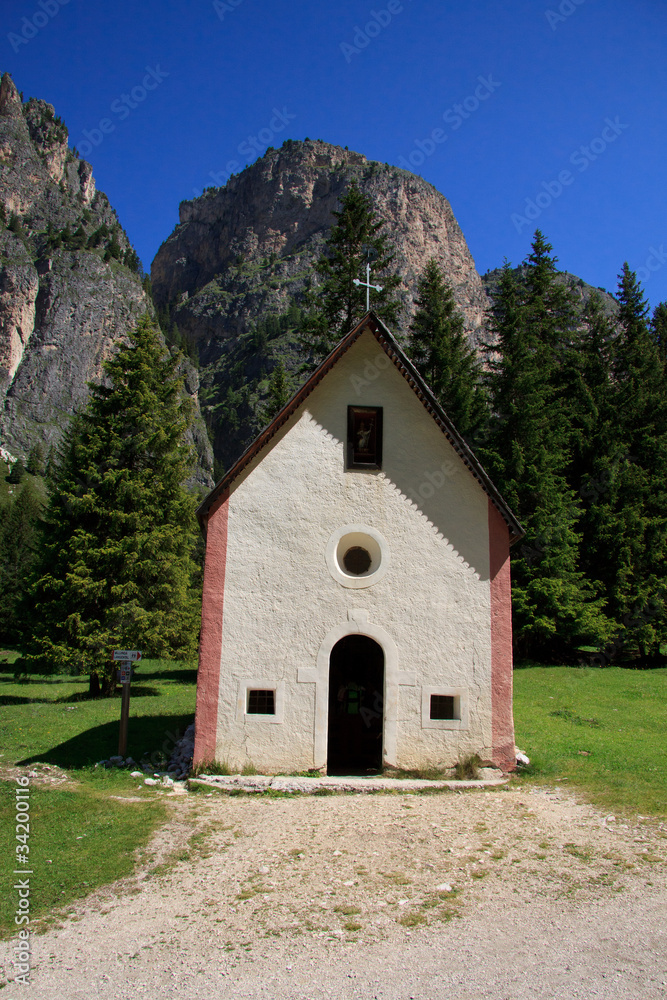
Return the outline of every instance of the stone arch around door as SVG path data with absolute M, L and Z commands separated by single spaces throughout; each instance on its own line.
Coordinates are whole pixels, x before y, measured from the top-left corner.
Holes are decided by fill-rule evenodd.
M 314 742 L 314 767 L 326 768 L 327 758 L 329 685 L 330 656 L 334 646 L 344 637 L 356 634 L 364 635 L 374 640 L 381 646 L 384 654 L 384 712 L 383 765 L 396 767 L 397 749 L 398 706 L 399 685 L 415 686 L 415 673 L 400 671 L 398 649 L 393 639 L 386 630 L 368 621 L 368 612 L 364 610 L 350 610 L 348 614 L 348 621 L 335 627 L 325 636 L 317 655 L 317 664 L 315 668 L 301 668 L 298 672 L 298 682 L 316 684 Z

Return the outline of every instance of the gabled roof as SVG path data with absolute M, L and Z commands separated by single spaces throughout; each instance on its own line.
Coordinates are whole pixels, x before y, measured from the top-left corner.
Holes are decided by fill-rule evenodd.
M 520 523 L 512 512 L 472 451 L 456 429 L 416 369 L 403 352 L 391 333 L 380 319 L 371 311 L 345 336 L 313 372 L 305 383 L 284 406 L 270 423 L 255 439 L 199 506 L 197 514 L 201 524 L 205 525 L 210 508 L 248 465 L 261 451 L 340 359 L 367 329 L 372 334 L 413 390 L 427 411 L 431 415 L 463 462 L 485 491 L 508 525 L 511 545 L 525 535 Z

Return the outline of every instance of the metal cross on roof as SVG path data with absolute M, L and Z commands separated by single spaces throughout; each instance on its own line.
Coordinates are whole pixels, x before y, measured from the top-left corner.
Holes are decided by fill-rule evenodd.
M 366 287 L 366 311 L 370 311 L 370 290 L 371 288 L 379 292 L 383 291 L 383 286 L 371 284 L 370 281 L 370 270 L 371 272 L 370 262 L 367 262 L 366 267 L 366 283 L 358 279 L 353 279 L 353 283 L 358 286 Z

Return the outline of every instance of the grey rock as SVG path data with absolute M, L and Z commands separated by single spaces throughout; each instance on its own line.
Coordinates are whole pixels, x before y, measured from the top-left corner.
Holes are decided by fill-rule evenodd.
M 99 382 L 103 378 L 102 363 L 145 313 L 155 313 L 138 274 L 121 261 L 132 247 L 106 195 L 96 190 L 91 166 L 68 147 L 68 132 L 50 104 L 32 98 L 24 105 L 9 74 L 4 74 L 0 87 L 0 202 L 8 223 L 19 226 L 19 233 L 0 226 L 0 437 L 11 452 L 25 460 L 32 446 L 41 442 L 47 453 L 60 439 L 70 417 L 88 399 L 88 382 Z M 188 390 L 195 400 L 195 419 L 191 437 L 199 459 L 196 480 L 211 486 L 212 452 L 198 406 L 198 375 L 191 362 L 182 362 Z M 113 237 L 120 257 L 103 260 Z
M 396 270 L 402 277 L 402 313 L 396 334 L 405 335 L 414 309 L 418 278 L 430 257 L 438 261 L 450 280 L 471 342 L 477 344 L 482 338 L 488 299 L 464 237 L 446 198 L 427 182 L 409 172 L 384 164 L 368 161 L 365 156 L 320 141 L 303 141 L 287 141 L 280 149 L 270 151 L 221 188 L 210 189 L 200 197 L 180 203 L 180 223 L 160 248 L 152 264 L 151 276 L 155 301 L 161 306 L 171 305 L 178 328 L 197 344 L 203 377 L 213 392 L 207 403 L 213 408 L 224 399 L 229 385 L 224 373 L 239 339 L 261 314 L 284 312 L 292 296 L 298 298 L 314 275 L 313 268 L 335 219 L 332 214 L 352 179 L 367 194 L 396 246 Z M 236 433 L 226 421 L 215 437 L 216 456 L 227 466 L 234 461 L 257 430 L 246 421 Z

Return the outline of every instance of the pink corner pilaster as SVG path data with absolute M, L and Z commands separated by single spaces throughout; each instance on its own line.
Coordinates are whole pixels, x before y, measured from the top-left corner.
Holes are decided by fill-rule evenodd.
M 505 771 L 513 770 L 516 764 L 513 716 L 513 669 L 509 530 L 501 514 L 489 498 L 488 508 L 489 532 L 491 626 L 492 693 L 492 758 L 494 763 Z
M 227 490 L 217 501 L 208 513 L 202 608 L 202 616 L 196 703 L 194 765 L 205 762 L 215 759 L 223 624 L 224 592 L 227 552 L 228 534 L 229 493 Z

